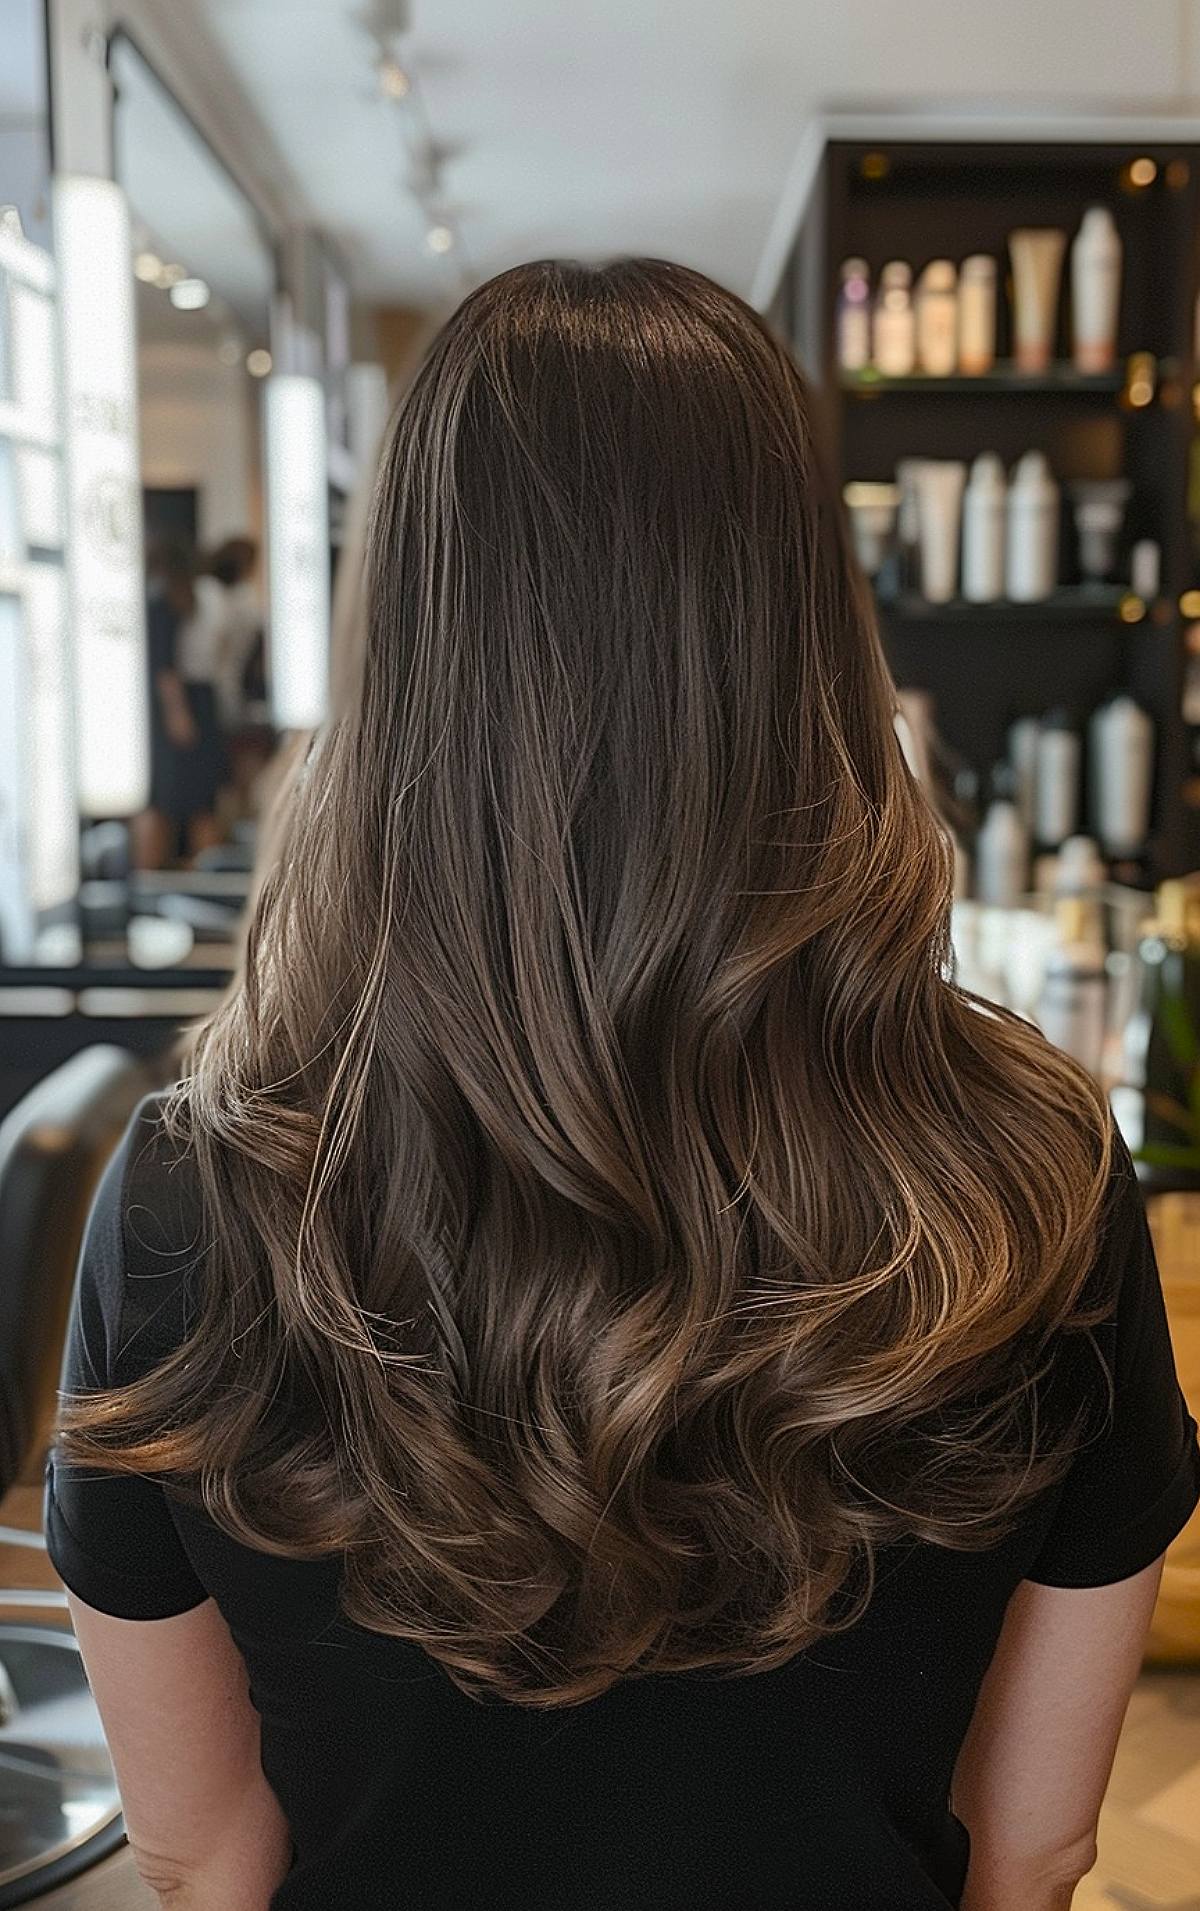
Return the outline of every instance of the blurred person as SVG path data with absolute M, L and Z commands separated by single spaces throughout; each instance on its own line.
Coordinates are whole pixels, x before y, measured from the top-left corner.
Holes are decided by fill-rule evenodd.
M 937 1911 L 1064 1911 L 1083 1872 L 1167 1548 L 1200 1497 L 1200 1455 L 1175 1374 L 1158 1277 L 1133 1167 L 1098 1087 L 1030 1025 L 959 990 L 948 968 L 951 852 L 895 737 L 895 698 L 795 364 L 750 308 L 695 273 L 659 262 L 521 267 L 476 290 L 444 328 L 394 418 L 368 525 L 359 653 L 326 731 L 293 750 L 254 901 L 241 972 L 173 1089 L 142 1102 L 92 1208 L 70 1334 L 63 1413 L 47 1476 L 47 1531 L 110 1740 L 142 1875 L 181 1911 L 391 1911 Z
M 253 579 L 258 559 L 258 547 L 254 540 L 241 536 L 227 539 L 209 557 L 206 570 L 221 588 L 222 626 L 216 677 L 221 721 L 226 731 L 233 734 L 246 727 L 252 680 L 260 676 L 263 640 L 263 613 Z
M 205 569 L 222 591 L 222 621 L 216 669 L 218 704 L 225 741 L 228 780 L 225 808 L 230 815 L 245 816 L 257 812 L 256 787 L 277 743 L 276 734 L 268 716 L 263 612 L 254 577 L 258 561 L 258 544 L 247 536 L 229 538 L 210 555 Z
M 216 810 L 226 759 L 218 714 L 216 674 L 220 651 L 221 613 L 220 586 L 198 574 L 195 556 L 182 542 L 162 538 L 148 552 L 147 629 L 150 703 L 151 781 L 149 808 L 133 821 L 134 859 L 139 868 L 156 868 L 222 840 Z

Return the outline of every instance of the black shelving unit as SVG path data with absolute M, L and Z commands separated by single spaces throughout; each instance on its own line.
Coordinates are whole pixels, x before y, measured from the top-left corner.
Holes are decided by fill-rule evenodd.
M 1012 720 L 1066 704 L 1082 723 L 1113 690 L 1125 688 L 1155 719 L 1157 744 L 1154 815 L 1145 877 L 1153 881 L 1200 865 L 1200 787 L 1182 707 L 1185 642 L 1179 597 L 1200 581 L 1188 504 L 1197 376 L 1193 337 L 1200 221 L 1200 146 L 1032 142 L 830 142 L 809 216 L 797 239 L 775 312 L 813 382 L 820 419 L 841 480 L 891 480 L 902 457 L 970 459 L 992 450 L 1010 467 L 1029 448 L 1043 449 L 1063 490 L 1060 590 L 1040 604 L 930 605 L 910 595 L 879 602 L 881 630 L 897 682 L 932 693 L 939 731 L 983 775 L 1002 754 Z M 960 260 L 972 253 L 991 254 L 998 266 L 998 361 L 985 376 L 894 377 L 840 372 L 835 351 L 835 308 L 840 264 L 848 256 L 866 258 L 874 285 L 885 262 L 905 258 L 917 273 L 933 257 Z M 1061 356 L 1037 376 L 1020 373 L 1012 362 L 1009 232 L 1021 226 L 1060 226 L 1072 240 L 1087 206 L 1110 208 L 1123 240 L 1124 264 L 1117 369 L 1083 375 Z M 1162 555 L 1160 597 L 1144 605 L 1121 583 L 1101 590 L 1080 585 L 1068 482 L 1120 476 L 1132 483 L 1117 578 L 1127 577 L 1128 548 L 1139 538 L 1154 538 Z M 1152 396 L 1131 390 L 1127 367 L 1136 353 L 1153 360 Z M 1069 349 L 1069 254 L 1064 260 L 1057 351 Z

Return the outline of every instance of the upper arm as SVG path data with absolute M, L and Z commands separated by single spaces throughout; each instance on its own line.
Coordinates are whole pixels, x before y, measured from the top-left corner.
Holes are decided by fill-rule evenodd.
M 46 1529 L 49 1554 L 66 1586 L 78 1639 L 112 1754 L 129 1831 L 143 1876 L 161 1889 L 203 1879 L 203 1905 L 265 1906 L 287 1867 L 290 1846 L 282 1814 L 261 1770 L 259 1718 L 251 1702 L 245 1667 L 227 1626 L 187 1556 L 164 1488 L 158 1479 L 77 1466 L 52 1449 L 46 1468 Z M 196 1245 L 163 1186 L 139 1175 L 135 1228 L 127 1228 L 135 1170 L 144 1167 L 153 1116 L 143 1103 L 100 1182 L 89 1216 L 75 1291 L 63 1371 L 63 1390 L 78 1395 L 120 1384 L 177 1337 L 182 1325 L 182 1272 Z
M 172 1617 L 151 1621 L 127 1620 L 97 1611 L 69 1594 L 76 1633 L 112 1755 L 130 1839 L 145 1881 L 162 1889 L 213 1876 L 215 1867 L 228 1868 L 240 1905 L 263 1906 L 287 1870 L 291 1848 L 285 1820 L 260 1768 L 260 1720 L 251 1702 L 244 1663 L 216 1605 L 210 1600 Z M 221 1901 L 215 1877 L 212 1904 Z
M 991 1873 L 1005 1874 L 1017 1863 L 1033 1867 L 1080 1858 L 1079 1871 L 1086 1870 L 1126 1708 L 1139 1668 L 1162 1569 L 1161 1558 L 1129 1578 L 1111 1585 L 1067 1589 L 1025 1581 L 1015 1592 L 960 1755 L 954 1786 L 954 1808 L 971 1835 L 972 1887 L 985 1887 Z

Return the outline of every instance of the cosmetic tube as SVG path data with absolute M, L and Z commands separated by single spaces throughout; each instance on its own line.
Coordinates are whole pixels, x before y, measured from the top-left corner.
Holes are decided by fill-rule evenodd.
M 958 300 L 956 268 L 949 260 L 939 259 L 928 263 L 921 275 L 917 289 L 915 305 L 916 352 L 919 369 L 928 376 L 945 377 L 952 375 L 957 369 Z
M 1058 935 L 1047 958 L 1037 1018 L 1047 1039 L 1072 1057 L 1096 1077 L 1100 1073 L 1107 1019 L 1107 986 L 1104 946 L 1093 934 L 1086 904 L 1079 898 L 1065 898 L 1056 904 L 1055 913 Z
M 1120 859 L 1137 857 L 1143 849 L 1149 828 L 1154 759 L 1155 730 L 1151 717 L 1129 696 L 1116 696 L 1096 713 L 1089 731 L 1095 768 L 1092 783 L 1096 831 L 1107 855 Z
M 1031 450 L 1019 460 L 1008 495 L 1006 558 L 1007 596 L 1015 602 L 1035 602 L 1052 595 L 1057 581 L 1059 533 L 1059 491 L 1043 453 Z
M 872 579 L 876 577 L 890 554 L 900 499 L 899 485 L 885 483 L 851 482 L 843 487 L 843 498 L 849 515 L 856 555 L 864 572 Z
M 1034 833 L 1038 846 L 1058 850 L 1066 840 L 1077 833 L 1080 796 L 1081 740 L 1065 710 L 1056 710 L 1044 716 L 1039 730 L 1036 772 Z
M 837 313 L 837 353 L 839 368 L 846 372 L 858 372 L 869 366 L 871 355 L 871 325 L 869 269 L 866 261 L 860 258 L 846 259 L 841 268 Z
M 1014 792 L 1018 810 L 1027 830 L 1032 831 L 1035 818 L 1036 769 L 1040 723 L 1037 717 L 1023 717 L 1013 722 L 1008 731 L 1008 761 L 1014 776 Z
M 1013 266 L 1015 358 L 1018 370 L 1027 373 L 1045 372 L 1054 355 L 1062 262 L 1066 239 L 1065 232 L 1055 228 L 1021 228 L 1010 233 L 1009 246 Z
M 1015 803 L 1010 797 L 997 795 L 991 803 L 977 837 L 975 849 L 976 886 L 978 898 L 982 903 L 1013 909 L 1028 887 L 1030 851 L 1029 838 Z
M 966 376 L 981 376 L 992 370 L 995 360 L 997 262 L 989 255 L 973 255 L 964 260 L 959 277 L 958 312 L 958 368 Z
M 915 361 L 915 319 L 911 292 L 912 276 L 911 267 L 904 261 L 893 261 L 883 267 L 873 314 L 872 339 L 873 360 L 876 370 L 884 376 L 903 377 L 912 373 Z
M 920 524 L 921 591 L 928 603 L 939 604 L 950 602 L 956 594 L 962 501 L 967 467 L 960 461 L 922 461 L 917 464 L 916 479 Z
M 1116 362 L 1122 263 L 1122 243 L 1110 211 L 1099 205 L 1086 210 L 1071 253 L 1073 359 L 1077 369 L 1084 373 L 1101 373 L 1112 369 Z
M 1115 568 L 1118 541 L 1131 488 L 1128 479 L 1102 481 L 1079 481 L 1070 486 L 1078 537 L 1080 569 L 1086 581 L 1100 582 L 1111 576 Z
M 991 602 L 1003 597 L 1005 586 L 1005 547 L 1007 492 L 1006 477 L 999 456 L 983 452 L 972 464 L 963 504 L 962 593 L 967 602 Z

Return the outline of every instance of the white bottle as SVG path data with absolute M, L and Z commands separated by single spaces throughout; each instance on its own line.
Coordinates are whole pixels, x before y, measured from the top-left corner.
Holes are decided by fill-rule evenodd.
M 1040 724 L 1036 716 L 1017 719 L 1010 727 L 1008 734 L 1008 760 L 1015 779 L 1015 798 L 1020 815 L 1027 829 L 1032 832 L 1035 818 L 1036 771 Z
M 915 361 L 915 319 L 911 294 L 912 280 L 911 266 L 902 261 L 893 261 L 883 267 L 873 317 L 872 336 L 873 358 L 876 370 L 885 376 L 902 377 L 912 373 Z
M 1153 721 L 1131 697 L 1118 695 L 1098 711 L 1091 726 L 1094 762 L 1093 792 L 1096 832 L 1107 854 L 1115 858 L 1134 858 L 1143 850 L 1149 829 L 1155 733 Z
M 1101 889 L 1106 881 L 1106 871 L 1095 842 L 1091 837 L 1079 835 L 1068 838 L 1063 844 L 1058 856 L 1054 882 L 1054 893 L 1061 895 L 1081 895 Z
M 922 273 L 917 287 L 915 318 L 917 359 L 920 370 L 928 376 L 945 377 L 952 375 L 957 369 L 958 302 L 956 269 L 950 261 L 940 258 L 929 263 Z
M 1056 904 L 1058 940 L 1047 956 L 1037 1016 L 1045 1037 L 1098 1077 L 1103 1055 L 1107 1015 L 1107 988 L 1104 947 L 1093 933 L 1085 903 L 1070 897 Z
M 991 602 L 1003 597 L 1005 586 L 1005 550 L 1007 487 L 1003 465 L 997 455 L 983 452 L 974 461 L 964 496 L 963 514 L 962 595 L 970 602 Z
M 976 894 L 983 904 L 1013 909 L 1028 887 L 1029 873 L 1029 839 L 1015 803 L 1006 797 L 997 797 L 990 804 L 976 840 L 975 861 Z
M 1111 369 L 1116 363 L 1122 264 L 1122 243 L 1111 213 L 1106 207 L 1098 206 L 1087 209 L 1071 251 L 1073 355 L 1076 368 L 1083 373 L 1100 373 Z
M 1077 832 L 1080 790 L 1081 740 L 1065 711 L 1053 711 L 1043 719 L 1039 730 L 1036 767 L 1034 836 L 1040 848 L 1057 849 Z
M 965 376 L 981 376 L 992 370 L 995 361 L 997 261 L 987 255 L 972 255 L 964 260 L 960 273 L 958 301 L 958 369 Z
M 1026 453 L 1018 462 L 1008 496 L 1006 583 L 1008 597 L 1017 602 L 1036 602 L 1052 595 L 1057 581 L 1059 537 L 1059 490 L 1043 453 L 1035 450 Z
M 845 260 L 841 268 L 837 316 L 837 356 L 840 370 L 853 373 L 861 371 L 869 365 L 871 356 L 871 323 L 869 269 L 867 262 L 859 257 Z
M 1161 571 L 1161 556 L 1159 543 L 1152 539 L 1141 539 L 1133 544 L 1130 555 L 1130 584 L 1132 592 L 1148 603 L 1154 600 L 1159 594 Z

